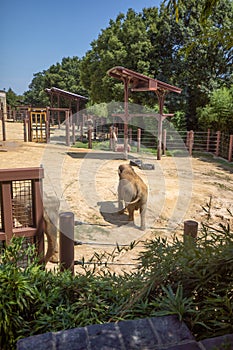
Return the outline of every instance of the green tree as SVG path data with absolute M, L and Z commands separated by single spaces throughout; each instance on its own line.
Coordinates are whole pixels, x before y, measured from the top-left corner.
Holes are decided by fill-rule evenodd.
M 183 87 L 183 94 L 186 105 L 185 108 L 188 128 L 194 130 L 198 128 L 197 108 L 205 106 L 209 101 L 209 95 L 215 89 L 224 85 L 229 86 L 231 82 L 232 60 L 232 49 L 220 42 L 218 43 L 210 37 L 209 40 L 205 40 L 200 19 L 206 0 L 196 1 L 191 0 L 188 2 L 179 2 L 179 21 L 175 20 L 172 10 L 171 10 L 169 19 L 173 29 L 170 38 L 173 42 L 173 60 L 174 74 L 178 80 L 178 86 Z M 227 0 L 219 0 L 216 6 L 215 13 L 208 17 L 208 26 L 212 31 L 217 33 L 219 28 L 228 28 L 232 27 L 233 19 L 233 14 L 231 2 Z M 168 7 L 164 7 L 164 13 L 168 12 Z
M 225 46 L 229 49 L 233 46 L 233 29 L 231 26 L 230 28 L 219 26 L 217 33 L 210 30 L 206 24 L 210 16 L 215 16 L 216 12 L 216 7 L 222 0 L 205 0 L 202 4 L 201 12 L 201 16 L 199 18 L 199 22 L 202 28 L 203 34 L 205 34 L 205 42 L 211 38 L 211 40 L 217 42 L 215 43 L 220 43 Z M 166 4 L 167 8 L 173 11 L 175 18 L 178 23 L 179 20 L 179 10 L 181 6 L 185 4 L 185 0 L 164 0 L 162 4 Z
M 68 56 L 67 58 L 63 58 L 61 63 L 57 63 L 42 72 L 36 73 L 29 87 L 29 91 L 25 92 L 25 98 L 26 102 L 35 106 L 45 106 L 49 105 L 49 99 L 45 91 L 46 88 L 56 87 L 70 92 L 75 93 L 86 96 L 86 91 L 82 87 L 80 83 L 80 59 L 77 57 L 69 58 Z
M 204 25 L 200 20 L 208 0 L 190 0 L 189 2 L 179 1 L 179 21 L 174 15 L 174 8 L 162 3 L 159 9 L 155 7 L 145 9 L 140 13 L 136 13 L 133 9 L 129 9 L 125 15 L 120 12 L 115 21 L 111 19 L 107 28 L 101 31 L 97 39 L 91 43 L 91 48 L 81 60 L 76 57 L 63 59 L 62 62 L 51 66 L 48 70 L 35 74 L 29 90 L 25 95 L 26 101 L 34 105 L 48 105 L 48 97 L 43 90 L 53 86 L 89 97 L 89 104 L 123 100 L 123 83 L 111 78 L 107 75 L 107 70 L 117 65 L 126 67 L 152 77 L 182 88 L 183 90 L 181 95 L 170 93 L 166 99 L 166 106 L 170 112 L 185 112 L 186 120 L 188 129 L 198 129 L 198 122 L 197 109 L 208 104 L 211 92 L 223 86 L 229 87 L 232 82 L 232 48 L 225 42 L 217 39 L 222 32 L 231 33 L 233 20 L 233 12 L 231 0 L 215 0 L 216 4 L 210 4 L 216 9 L 205 18 L 206 33 L 202 30 Z M 153 108 L 158 101 L 154 93 L 130 93 L 130 102 L 139 103 Z M 207 41 L 206 37 L 207 31 L 212 33 Z
M 23 98 L 24 97 L 17 95 L 10 87 L 6 93 L 6 97 L 7 103 L 12 108 L 16 108 L 18 104 L 19 105 L 22 102 Z
M 107 76 L 107 70 L 115 66 L 125 66 L 130 69 L 138 71 L 145 74 L 149 73 L 149 58 L 152 48 L 150 40 L 147 34 L 147 24 L 142 14 L 137 14 L 134 10 L 129 9 L 126 15 L 120 14 L 117 16 L 116 21 L 111 20 L 108 27 L 99 35 L 98 39 L 91 43 L 92 49 L 87 52 L 81 63 L 81 80 L 85 89 L 87 89 L 92 102 L 96 103 L 103 102 L 108 102 L 112 100 L 118 100 L 122 101 L 123 91 L 123 84 L 113 80 Z M 137 96 L 131 96 L 131 98 L 135 103 Z M 158 11 L 156 11 L 158 17 Z
M 198 112 L 200 123 L 206 127 L 212 128 L 217 131 L 228 132 L 231 134 L 233 133 L 233 84 L 230 89 L 223 87 L 212 92 L 209 104 L 204 107 L 199 109 Z
M 30 85 L 29 84 L 29 89 L 24 95 L 25 99 L 25 103 L 34 106 L 47 106 L 49 102 L 49 100 L 44 90 L 45 88 L 45 71 L 42 71 L 44 72 L 35 73 L 32 81 Z
M 215 40 L 204 41 L 201 36 L 202 30 L 200 20 L 205 0 L 196 1 L 192 0 L 179 4 L 179 22 L 175 18 L 173 12 L 162 3 L 159 10 L 155 8 L 144 9 L 142 13 L 136 14 L 131 8 L 125 16 L 121 13 L 115 21 L 111 20 L 109 25 L 92 44 L 92 48 L 84 57 L 81 63 L 81 80 L 84 86 L 88 91 L 92 102 L 107 102 L 111 100 L 123 100 L 123 84 L 108 77 L 106 71 L 114 66 L 120 65 L 180 87 L 183 89 L 182 95 L 169 94 L 165 102 L 169 111 L 174 112 L 178 110 L 185 111 L 188 129 L 198 129 L 198 123 L 196 111 L 198 107 L 204 107 L 209 101 L 209 93 L 224 84 L 229 85 L 231 80 L 230 76 L 232 51 L 222 44 L 216 45 Z M 219 0 L 216 9 L 216 14 L 208 17 L 208 26 L 213 29 L 218 27 L 229 28 L 232 22 L 232 7 L 229 0 Z M 136 103 L 142 103 L 152 107 L 156 100 L 154 94 L 142 93 L 132 93 L 129 100 Z M 187 47 L 191 48 L 187 55 Z

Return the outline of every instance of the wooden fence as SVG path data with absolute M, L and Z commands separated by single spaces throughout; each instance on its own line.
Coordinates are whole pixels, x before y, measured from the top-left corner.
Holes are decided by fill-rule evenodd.
M 43 212 L 42 189 L 42 179 L 44 176 L 43 168 L 36 168 L 0 169 L 0 245 L 3 247 L 9 244 L 13 236 L 16 237 L 24 237 L 24 244 L 36 244 L 37 252 L 42 258 L 44 254 L 44 235 Z
M 187 134 L 186 143 L 188 148 L 191 156 L 193 150 L 200 151 L 204 151 L 213 153 L 216 157 L 221 157 L 228 160 L 230 162 L 232 162 L 233 148 L 233 135 L 226 134 L 219 131 L 216 132 L 209 130 L 206 132 L 197 132 L 189 131 Z
M 197 151 L 208 152 L 213 154 L 218 157 L 221 157 L 231 162 L 233 161 L 233 135 L 226 134 L 219 131 L 213 131 L 209 129 L 205 132 L 183 131 L 173 131 L 164 129 L 163 132 L 162 144 L 163 152 L 164 154 L 166 149 L 171 152 L 182 151 L 186 148 L 191 156 L 193 151 Z M 141 144 L 145 147 L 155 148 L 155 138 L 156 132 L 145 133 L 136 131 L 129 130 L 129 143 L 136 146 L 139 153 Z

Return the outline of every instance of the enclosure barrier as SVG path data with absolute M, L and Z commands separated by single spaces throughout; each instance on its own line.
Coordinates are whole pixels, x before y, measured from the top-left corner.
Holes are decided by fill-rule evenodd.
M 194 132 L 193 130 L 187 131 L 175 131 L 163 129 L 162 146 L 162 151 L 164 155 L 167 149 L 170 152 L 183 151 L 185 146 L 190 156 L 192 156 L 194 150 L 195 151 L 208 152 L 213 154 L 218 157 L 221 157 L 231 162 L 233 161 L 233 135 L 224 134 L 219 131 L 215 132 L 210 130 L 209 128 L 207 132 Z M 130 137 L 132 145 L 136 144 L 137 148 L 137 152 L 139 152 L 141 148 L 141 143 L 144 147 L 154 148 L 155 143 L 155 139 L 154 135 L 156 131 L 151 130 L 151 133 L 147 133 L 143 130 L 140 129 L 131 131 L 131 137 Z
M 186 149 L 191 157 L 194 151 L 208 152 L 225 159 L 229 162 L 233 162 L 233 136 L 219 131 L 213 131 L 209 129 L 206 131 L 188 131 L 184 130 L 178 131 L 170 129 L 169 130 L 163 129 L 162 140 L 162 154 L 166 154 L 166 150 L 171 153 L 182 152 Z M 79 132 L 79 138 L 82 142 L 84 134 L 83 130 L 85 120 L 79 123 L 76 131 L 76 123 L 73 122 L 73 117 L 69 109 L 61 108 L 47 108 L 47 116 L 43 123 L 33 123 L 27 114 L 23 120 L 24 142 L 35 140 L 38 142 L 44 141 L 50 143 L 50 112 L 61 112 L 65 113 L 65 119 L 64 123 L 65 129 L 65 145 L 70 147 L 71 143 L 75 144 L 77 136 Z M 157 130 L 152 130 L 146 131 L 145 129 L 129 127 L 128 131 L 129 143 L 129 147 L 136 152 L 142 151 L 147 148 L 155 150 L 157 142 L 156 136 Z M 119 127 L 111 126 L 109 131 L 104 133 L 104 140 L 109 140 L 109 150 L 122 152 L 122 144 L 118 144 L 118 139 L 123 138 L 123 131 Z M 88 142 L 88 148 L 92 149 L 92 139 L 101 139 L 97 137 L 97 127 L 102 125 L 95 120 L 94 127 L 89 122 L 86 134 Z M 0 110 L 0 120 L 3 137 L 3 141 L 6 141 L 6 134 L 4 118 Z M 38 117 L 41 122 L 39 116 L 46 113 L 43 111 L 36 111 L 36 109 L 32 109 L 32 113 Z M 33 139 L 33 132 L 37 134 Z M 100 123 L 103 123 L 102 118 Z
M 74 274 L 74 265 L 80 265 L 79 261 L 74 261 L 74 246 L 82 244 L 82 243 L 74 240 L 74 226 L 75 228 L 74 214 L 71 212 L 63 212 L 59 214 L 59 253 L 60 259 L 61 271 L 70 270 Z M 191 243 L 195 243 L 197 237 L 198 227 L 198 223 L 192 220 L 188 220 L 184 222 L 184 229 L 183 233 L 184 237 L 184 244 Z M 119 265 L 136 265 L 134 264 L 124 264 Z M 81 263 L 82 264 L 89 264 L 88 263 Z M 110 263 L 108 262 L 105 264 L 107 265 Z
M 40 166 L 35 168 L 26 168 L 4 169 L 0 169 L 0 245 L 3 247 L 10 244 L 12 237 L 24 237 L 23 245 L 34 244 L 36 245 L 37 254 L 43 258 L 44 252 L 44 237 L 43 212 L 42 189 L 42 179 L 44 176 L 44 170 Z

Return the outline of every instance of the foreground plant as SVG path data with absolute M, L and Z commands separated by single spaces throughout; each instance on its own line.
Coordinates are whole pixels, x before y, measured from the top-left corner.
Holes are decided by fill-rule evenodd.
M 22 240 L 14 239 L 11 245 L 6 248 L 1 255 L 0 276 L 0 348 L 9 350 L 14 349 L 18 339 L 32 335 L 52 331 L 56 331 L 93 324 L 119 320 L 166 315 L 175 315 L 186 323 L 197 339 L 200 339 L 233 333 L 233 235 L 229 226 L 220 225 L 218 229 L 203 225 L 202 234 L 195 243 L 190 241 L 184 242 L 175 239 L 172 245 L 164 239 L 158 237 L 147 243 L 145 249 L 140 255 L 138 268 L 131 273 L 118 276 L 107 269 L 105 262 L 103 270 L 91 271 L 83 268 L 83 273 L 74 276 L 69 272 L 52 272 L 44 269 L 35 258 L 34 247 L 29 247 L 26 252 L 28 258 L 28 264 L 26 268 L 21 267 L 20 261 L 26 253 L 21 249 Z

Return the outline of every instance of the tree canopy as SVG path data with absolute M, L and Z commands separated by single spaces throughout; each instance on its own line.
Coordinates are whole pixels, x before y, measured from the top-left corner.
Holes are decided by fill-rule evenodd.
M 56 87 L 58 88 L 85 96 L 87 93 L 83 88 L 80 82 L 80 60 L 77 56 L 72 58 L 68 57 L 67 58 L 63 58 L 61 63 L 57 63 L 53 65 L 47 70 L 34 74 L 34 77 L 29 87 L 29 90 L 25 94 L 25 102 L 34 106 L 45 106 L 49 104 L 49 99 L 45 91 L 46 88 Z
M 210 102 L 203 108 L 198 110 L 200 124 L 204 125 L 215 130 L 220 130 L 224 132 L 228 132 L 233 135 L 233 84 L 229 90 L 225 87 L 220 88 L 213 91 L 210 96 Z
M 56 63 L 43 72 L 36 73 L 24 97 L 26 102 L 36 106 L 49 105 L 48 97 L 45 92 L 45 88 L 57 87 L 75 93 L 89 97 L 89 104 L 117 101 L 123 101 L 123 84 L 113 79 L 107 75 L 108 69 L 119 65 L 168 83 L 182 88 L 182 95 L 170 93 L 166 101 L 166 106 L 170 112 L 180 112 L 186 114 L 187 128 L 196 130 L 199 126 L 197 112 L 209 103 L 211 94 L 214 90 L 224 88 L 229 89 L 232 83 L 232 45 L 233 11 L 232 0 L 216 0 L 184 1 L 166 0 L 158 7 L 144 8 L 141 13 L 136 13 L 133 9 L 129 9 L 126 14 L 120 13 L 115 20 L 111 19 L 108 26 L 100 32 L 98 38 L 91 43 L 91 48 L 82 58 L 74 57 L 63 58 L 61 63 Z M 144 93 L 130 93 L 130 101 L 153 107 L 158 102 L 154 94 L 146 92 Z
M 177 86 L 183 89 L 182 95 L 178 97 L 171 94 L 168 103 L 169 109 L 173 112 L 181 109 L 185 111 L 189 128 L 197 129 L 197 108 L 205 106 L 208 102 L 210 93 L 216 88 L 223 86 L 229 87 L 232 77 L 232 49 L 223 43 L 205 39 L 200 19 L 205 1 L 190 0 L 189 2 L 182 2 L 179 6 L 179 21 L 176 20 L 170 7 L 163 4 L 158 8 L 149 8 L 138 14 L 130 8 L 126 15 L 120 14 L 115 21 L 110 21 L 109 25 L 91 45 L 92 49 L 88 51 L 81 62 L 81 81 L 88 92 L 92 102 L 109 101 L 113 99 L 122 100 L 123 96 L 123 86 L 109 78 L 106 74 L 107 70 L 113 66 L 120 65 Z M 230 2 L 226 0 L 217 1 L 215 12 L 208 18 L 206 26 L 218 36 L 220 28 L 232 28 L 233 17 L 232 6 Z M 156 102 L 154 96 L 131 94 L 132 103 L 145 103 L 151 105 Z

